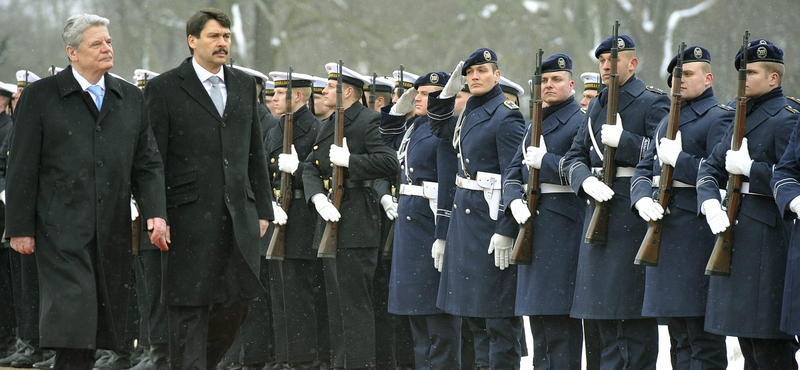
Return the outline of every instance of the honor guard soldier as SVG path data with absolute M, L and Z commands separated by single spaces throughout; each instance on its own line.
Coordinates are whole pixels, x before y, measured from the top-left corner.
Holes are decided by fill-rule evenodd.
M 781 300 L 777 298 L 783 296 L 790 232 L 790 226 L 783 216 L 792 210 L 789 205 L 794 196 L 781 192 L 778 207 L 773 196 L 793 177 L 773 177 L 773 169 L 786 149 L 800 114 L 788 107 L 780 84 L 784 73 L 783 51 L 768 40 L 758 39 L 749 42 L 746 50 L 739 49 L 734 62 L 735 68 L 739 70 L 741 53 L 746 53 L 746 117 L 745 134 L 739 150 L 730 150 L 734 130 L 730 128 L 705 162 L 701 163 L 697 177 L 698 206 L 715 235 L 733 226 L 733 237 L 729 276 L 710 276 L 705 325 L 706 332 L 738 337 L 747 368 L 769 369 L 786 369 L 797 368 L 795 357 L 797 343 L 794 337 L 781 330 Z M 738 215 L 732 225 L 720 202 L 720 190 L 725 188 L 729 174 L 743 175 L 744 179 L 740 191 L 742 195 Z M 769 185 L 774 179 L 774 189 Z
M 328 82 L 327 78 L 313 76 L 314 82 L 312 89 L 313 93 L 313 104 L 309 101 L 309 107 L 313 114 L 321 121 L 326 119 L 330 117 L 333 113 L 335 109 L 327 106 L 323 104 L 323 95 L 322 93 Z
M 586 109 L 591 101 L 592 100 L 597 97 L 597 96 L 602 84 L 599 73 L 591 72 L 584 72 L 580 76 L 584 86 L 582 97 L 580 101 L 580 106 Z
M 518 225 L 512 216 L 505 213 L 501 204 L 501 170 L 509 166 L 524 133 L 524 119 L 517 105 L 507 100 L 498 84 L 500 76 L 497 55 L 490 49 L 480 48 L 459 64 L 442 92 L 429 97 L 429 116 L 432 120 L 431 131 L 446 141 L 451 141 L 458 152 L 458 172 L 455 193 L 451 200 L 438 198 L 446 204 L 452 201 L 451 219 L 446 239 L 437 238 L 432 251 L 436 265 L 443 264 L 437 303 L 437 307 L 455 316 L 485 318 L 486 329 L 490 334 L 489 354 L 490 368 L 519 369 L 521 354 L 520 338 L 522 327 L 521 319 L 513 315 L 516 285 L 516 267 L 509 268 L 509 258 L 514 238 L 518 231 Z M 456 123 L 452 119 L 455 96 L 462 89 L 464 82 L 468 82 L 472 95 Z
M 600 72 L 606 85 L 611 81 L 611 47 L 614 42 L 620 53 L 617 61 L 619 96 L 610 97 L 608 87 L 602 90 L 598 97 L 590 103 L 587 115 L 564 159 L 564 172 L 574 192 L 589 203 L 584 221 L 584 236 L 597 202 L 609 202 L 609 219 L 606 243 L 594 244 L 584 240 L 580 248 L 574 299 L 571 316 L 584 319 L 584 326 L 597 325 L 604 348 L 601 360 L 601 368 L 620 368 L 625 364 L 632 369 L 654 368 L 656 362 L 658 333 L 655 319 L 641 317 L 641 311 L 644 289 L 644 267 L 635 265 L 630 261 L 636 254 L 646 230 L 646 224 L 630 211 L 629 192 L 633 168 L 643 156 L 655 128 L 668 111 L 669 99 L 661 90 L 647 86 L 634 75 L 638 62 L 633 41 L 628 35 L 620 35 L 616 41 L 610 36 L 595 49 L 595 56 L 599 61 Z M 616 175 L 610 187 L 596 178 L 605 161 L 615 161 Z M 618 99 L 617 124 L 606 123 L 608 99 Z M 606 145 L 616 148 L 616 157 L 601 159 Z
M 437 161 L 443 153 L 437 151 L 441 140 L 430 133 L 430 121 L 427 116 L 428 97 L 430 93 L 442 90 L 450 76 L 443 72 L 430 72 L 416 80 L 413 87 L 405 92 L 395 104 L 383 108 L 381 123 L 382 139 L 391 147 L 397 150 L 401 170 L 397 213 L 388 300 L 390 313 L 407 316 L 410 322 L 414 343 L 415 369 L 460 369 L 461 318 L 447 314 L 436 307 L 436 298 L 438 293 L 440 274 L 436 267 L 430 264 L 430 247 L 434 241 L 437 228 L 444 226 L 435 222 L 438 196 Z M 410 126 L 406 127 L 406 115 L 412 113 L 416 118 Z M 455 169 L 456 157 L 452 155 L 449 159 Z
M 405 71 L 395 70 L 392 75 L 395 81 L 395 87 L 393 91 L 392 104 L 396 103 L 401 94 L 399 96 L 398 94 L 400 90 L 401 82 L 401 74 L 402 76 L 402 85 L 403 91 L 407 90 L 413 87 L 414 83 L 419 77 L 418 75 Z
M 530 146 L 530 124 L 510 165 L 503 173 L 503 202 L 506 206 L 506 213 L 511 213 L 519 224 L 525 223 L 531 216 L 527 206 L 522 200 L 524 192 L 523 185 L 529 178 L 529 168 L 540 169 L 541 196 L 533 222 L 533 258 L 530 265 L 519 265 L 518 270 L 515 315 L 529 316 L 534 345 L 533 368 L 570 369 L 580 369 L 582 334 L 581 320 L 569 317 L 573 297 L 575 276 L 581 237 L 584 203 L 580 198 L 575 197 L 564 176 L 562 165 L 563 154 L 567 152 L 584 116 L 580 106 L 570 93 L 573 87 L 571 58 L 565 54 L 553 54 L 542 61 L 541 97 L 546 106 L 542 111 L 542 139 L 539 147 Z
M 265 139 L 268 132 L 278 124 L 278 115 L 270 111 L 268 107 L 272 101 L 271 96 L 267 98 L 267 92 L 264 85 L 270 80 L 267 76 L 260 72 L 249 68 L 233 65 L 234 68 L 244 72 L 254 77 L 256 81 L 256 87 L 259 104 L 258 109 L 258 113 L 261 124 L 262 133 Z M 274 91 L 274 83 L 273 85 L 273 93 Z
M 362 89 L 366 81 L 361 75 L 345 67 L 339 73 L 337 63 L 330 63 L 325 66 L 330 78 L 323 92 L 323 105 L 336 108 L 337 94 L 337 79 L 341 73 L 344 139 L 341 147 L 334 143 L 335 120 L 333 115 L 323 122 L 311 152 L 303 164 L 303 184 L 307 202 L 314 205 L 320 216 L 316 226 L 314 245 L 319 245 L 327 222 L 338 222 L 338 248 L 335 258 L 324 259 L 325 288 L 327 292 L 331 350 L 331 367 L 336 368 L 366 368 L 375 366 L 375 325 L 371 294 L 380 241 L 380 210 L 377 196 L 372 186 L 373 180 L 396 175 L 398 168 L 396 154 L 381 141 L 379 130 L 380 114 L 365 107 L 360 101 L 363 96 Z M 328 191 L 333 191 L 331 181 L 334 165 L 344 167 L 343 196 L 339 209 L 327 198 Z
M 309 226 L 316 223 L 317 214 L 307 206 L 304 195 L 301 163 L 299 158 L 306 158 L 311 151 L 321 124 L 306 104 L 312 98 L 313 76 L 294 72 L 291 77 L 291 96 L 288 95 L 289 73 L 275 71 L 268 73 L 275 84 L 275 94 L 272 101 L 273 112 L 281 116 L 279 124 L 268 133 L 265 144 L 275 199 L 279 199 L 282 191 L 292 191 L 292 199 L 287 212 L 275 204 L 274 208 L 276 216 L 275 223 L 283 227 L 285 248 L 283 260 L 270 260 L 269 283 L 272 302 L 271 303 L 275 332 L 275 361 L 288 364 L 291 369 L 309 369 L 315 364 L 329 360 L 327 353 L 321 354 L 317 352 L 317 317 L 314 290 L 319 283 L 315 280 L 321 277 L 323 271 L 317 271 L 316 252 Z M 292 134 L 290 154 L 284 154 L 284 139 L 289 99 L 293 115 L 291 130 Z M 281 189 L 281 176 L 292 176 L 291 189 Z
M 380 112 L 381 108 L 391 103 L 395 85 L 394 81 L 386 77 L 376 77 L 373 84 L 373 78 L 369 76 L 365 76 L 369 83 L 365 85 L 363 89 L 370 109 L 372 109 Z M 374 102 L 373 104 L 371 94 L 374 89 L 375 95 Z
M 661 222 L 662 237 L 657 267 L 646 267 L 645 293 L 642 314 L 647 317 L 666 318 L 679 369 L 725 369 L 727 365 L 725 337 L 704 331 L 708 278 L 703 272 L 715 240 L 702 219 L 697 218 L 697 192 L 694 186 L 699 165 L 709 155 L 731 124 L 734 114 L 733 109 L 719 102 L 712 89 L 711 56 L 708 50 L 699 46 L 689 46 L 683 53 L 683 68 L 680 90 L 681 100 L 678 135 L 674 141 L 666 138 L 669 117 L 664 117 L 658 125 L 656 138 L 650 142 L 644 157 L 638 164 L 631 182 L 631 205 L 644 221 L 654 221 L 663 218 Z M 659 190 L 662 163 L 674 167 L 672 189 L 667 213 L 653 197 Z M 668 85 L 672 87 L 673 71 L 679 59 L 677 54 L 668 65 Z

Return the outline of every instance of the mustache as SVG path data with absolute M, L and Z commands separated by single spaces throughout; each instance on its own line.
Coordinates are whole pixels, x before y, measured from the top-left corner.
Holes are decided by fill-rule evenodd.
M 228 54 L 228 50 L 225 48 L 219 48 L 215 50 L 214 53 L 215 54 L 219 52 L 223 52 L 227 55 Z

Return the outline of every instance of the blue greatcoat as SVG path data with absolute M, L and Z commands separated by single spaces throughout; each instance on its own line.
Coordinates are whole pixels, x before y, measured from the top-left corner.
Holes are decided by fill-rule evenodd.
M 542 133 L 548 152 L 543 158 L 540 172 L 540 183 L 559 185 L 566 189 L 567 193 L 546 193 L 541 195 L 536 214 L 533 218 L 533 244 L 531 265 L 518 265 L 515 315 L 568 315 L 572 306 L 585 203 L 571 192 L 561 167 L 563 156 L 570 147 L 573 138 L 584 117 L 581 107 L 572 96 L 562 103 L 543 109 Z M 513 200 L 522 198 L 524 191 L 522 184 L 527 184 L 529 175 L 528 167 L 522 164 L 523 152 L 530 144 L 530 124 L 510 166 L 503 173 L 503 202 L 506 207 L 506 213 L 510 213 L 509 205 Z
M 607 243 L 603 245 L 581 243 L 573 305 L 571 316 L 586 319 L 627 319 L 640 318 L 644 292 L 644 267 L 632 264 L 646 230 L 646 223 L 630 210 L 630 177 L 617 177 L 611 186 L 615 193 L 610 202 L 610 218 Z M 618 109 L 624 129 L 614 158 L 618 168 L 635 166 L 643 156 L 658 123 L 668 112 L 669 99 L 662 91 L 649 87 L 632 75 L 629 80 L 619 88 L 619 98 Z M 588 200 L 588 196 L 582 192 L 581 183 L 592 174 L 591 167 L 602 167 L 602 162 L 596 152 L 602 153 L 604 149 L 600 136 L 601 127 L 606 121 L 606 109 L 608 89 L 606 88 L 590 104 L 586 118 L 591 120 L 591 130 L 599 147 L 594 149 L 586 119 L 581 125 L 569 151 L 565 154 L 564 165 L 566 176 L 574 192 Z M 585 213 L 583 236 L 584 235 L 596 203 L 591 199 Z
M 474 317 L 514 317 L 514 309 L 516 282 L 516 268 L 512 266 L 504 271 L 495 267 L 493 255 L 487 254 L 490 238 L 496 233 L 514 238 L 518 231 L 518 225 L 512 216 L 504 213 L 501 206 L 496 222 L 491 219 L 487 202 L 482 191 L 469 190 L 456 187 L 449 227 L 447 234 L 443 269 L 439 287 L 437 306 L 446 312 L 454 315 Z M 456 137 L 460 142 L 460 157 L 458 161 L 458 175 L 475 180 L 478 171 L 497 174 L 510 165 L 515 151 L 522 139 L 524 128 L 524 119 L 517 106 L 507 101 L 498 85 L 482 96 L 470 98 L 464 111 L 462 125 Z M 433 126 L 452 123 L 451 116 L 436 114 L 453 110 L 454 99 L 436 99 L 433 94 L 434 99 L 429 99 L 429 116 L 443 119 L 433 119 L 431 131 L 445 136 L 451 130 Z
M 710 88 L 693 100 L 682 104 L 679 119 L 679 127 L 682 137 L 682 150 L 676 163 L 673 180 L 692 187 L 673 187 L 668 207 L 669 212 L 662 221 L 663 235 L 661 242 L 658 267 L 646 267 L 646 285 L 642 315 L 654 317 L 691 317 L 704 316 L 708 286 L 708 277 L 703 273 L 715 239 L 704 219 L 697 218 L 696 191 L 694 187 L 699 165 L 721 139 L 733 120 L 733 108 L 720 104 Z M 660 176 L 662 165 L 657 156 L 656 143 L 665 137 L 669 117 L 665 115 L 658 127 L 656 140 L 652 140 L 644 157 L 639 163 L 631 182 L 631 208 L 641 198 L 650 197 L 657 201 L 659 182 L 653 181 L 654 176 Z
M 749 176 L 744 181 L 749 182 L 749 193 L 742 196 L 741 206 L 735 222 L 731 225 L 734 233 L 730 276 L 712 276 L 710 280 L 706 313 L 705 330 L 713 333 L 740 337 L 784 339 L 789 337 L 780 331 L 781 297 L 783 293 L 789 235 L 789 227 L 773 198 L 770 184 L 773 177 L 773 169 L 786 148 L 799 115 L 794 110 L 786 107 L 786 100 L 780 87 L 757 98 L 747 101 L 746 134 L 750 156 L 754 160 Z M 731 147 L 732 125 L 707 160 L 701 164 L 697 177 L 698 211 L 704 201 L 710 199 L 720 199 L 719 189 L 725 189 L 728 176 L 725 166 L 726 153 Z

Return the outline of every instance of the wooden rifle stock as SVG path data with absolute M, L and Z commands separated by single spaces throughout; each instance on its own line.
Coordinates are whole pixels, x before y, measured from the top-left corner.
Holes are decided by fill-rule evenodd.
M 327 221 L 318 250 L 318 257 L 323 258 L 336 258 L 338 246 L 338 222 Z M 342 61 L 340 60 L 338 64 L 337 94 L 337 99 L 334 132 L 334 145 L 343 146 L 344 130 L 344 109 L 342 103 Z M 340 209 L 344 185 L 344 169 L 337 165 L 333 164 L 332 172 L 333 176 L 332 182 L 330 185 L 332 189 L 331 200 L 336 209 Z
M 131 250 L 133 255 L 138 255 L 139 253 L 140 242 L 142 231 L 142 220 L 143 216 L 140 209 L 136 203 L 134 203 L 134 207 L 135 207 L 139 215 L 136 219 L 132 221 L 132 246 Z
M 635 258 L 634 264 L 654 267 L 658 265 L 663 227 L 663 218 L 658 220 L 652 220 L 648 222 L 648 229 Z M 679 127 L 680 111 L 680 107 L 682 95 L 680 91 L 682 76 L 683 55 L 685 47 L 685 43 L 681 42 L 678 52 L 678 59 L 673 71 L 672 84 L 672 97 L 665 137 L 670 140 L 675 140 Z M 670 165 L 662 163 L 658 196 L 657 200 L 659 204 L 666 212 L 672 193 L 672 186 L 674 171 L 674 167 Z M 654 140 L 658 140 L 657 133 Z
M 539 177 L 539 169 L 533 168 L 529 168 L 528 188 L 526 192 L 527 202 L 528 209 L 531 215 L 525 223 L 520 225 L 520 229 L 514 244 L 510 258 L 510 264 L 529 265 L 532 261 L 533 235 L 533 219 L 536 214 L 536 209 L 541 196 Z M 542 132 L 542 128 L 541 69 L 543 50 L 539 49 L 536 56 L 536 69 L 533 77 L 531 98 L 529 101 L 531 121 L 530 145 L 536 147 L 540 147 L 540 137 Z
M 291 148 L 293 144 L 293 119 L 292 68 L 289 69 L 287 88 L 285 95 L 285 101 L 286 111 L 284 117 L 283 150 L 283 154 L 291 154 Z M 270 238 L 266 255 L 266 259 L 277 260 L 283 260 L 285 257 L 285 225 L 276 225 Z M 288 214 L 293 194 L 292 184 L 294 175 L 281 172 L 281 177 L 280 194 L 277 200 L 278 205 Z
M 741 189 L 743 181 L 743 175 L 729 174 L 727 186 L 727 207 L 726 212 L 730 224 L 728 228 L 716 236 L 716 241 L 705 270 L 706 275 L 728 276 L 730 274 L 733 242 L 733 231 L 734 223 L 740 207 L 742 198 Z M 731 147 L 732 150 L 739 150 L 745 135 L 746 123 L 746 103 L 747 99 L 745 95 L 747 54 L 749 31 L 746 31 L 743 39 L 742 52 L 738 78 L 738 92 Z
M 610 80 L 608 86 L 608 92 L 606 124 L 612 125 L 616 124 L 616 117 L 618 110 L 619 84 L 619 76 L 617 68 L 618 52 L 618 34 L 619 22 L 615 21 L 613 28 L 613 40 L 611 44 L 610 55 Z M 601 244 L 605 244 L 607 239 L 610 209 L 610 201 L 602 202 L 595 201 L 595 208 L 591 217 L 584 240 L 585 243 Z M 604 149 L 603 172 L 603 183 L 612 189 L 617 170 L 614 158 L 615 158 L 616 148 L 605 144 Z

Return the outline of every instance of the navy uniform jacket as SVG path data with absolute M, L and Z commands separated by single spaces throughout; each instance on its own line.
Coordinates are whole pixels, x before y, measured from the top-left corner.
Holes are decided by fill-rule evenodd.
M 755 338 L 789 338 L 780 331 L 781 297 L 783 293 L 789 235 L 789 227 L 773 198 L 771 185 L 773 168 L 785 151 L 793 129 L 800 115 L 787 106 L 782 91 L 779 87 L 757 98 L 747 101 L 746 135 L 750 157 L 754 160 L 749 177 L 743 181 L 749 182 L 749 194 L 743 195 L 740 210 L 732 226 L 734 235 L 730 276 L 714 276 L 710 278 L 705 328 L 709 332 L 725 335 Z M 707 160 L 701 164 L 697 177 L 698 211 L 705 200 L 720 199 L 719 189 L 725 189 L 728 175 L 725 169 L 726 152 L 731 148 L 732 125 Z
M 581 244 L 574 300 L 571 315 L 578 318 L 595 319 L 617 319 L 640 318 L 644 291 L 644 267 L 632 263 L 646 230 L 646 223 L 630 210 L 630 177 L 617 177 L 611 186 L 615 193 L 610 202 L 610 221 L 606 245 Z M 621 117 L 624 129 L 614 159 L 619 167 L 633 167 L 641 160 L 658 123 L 668 113 L 669 99 L 662 91 L 647 86 L 633 75 L 619 90 L 618 112 Z M 602 153 L 604 148 L 600 136 L 601 126 L 606 120 L 606 109 L 608 89 L 606 88 L 590 103 L 586 119 L 581 125 L 569 151 L 565 154 L 564 165 L 567 179 L 574 192 L 589 200 L 584 219 L 584 233 L 595 207 L 595 201 L 582 193 L 581 183 L 592 174 L 591 167 L 602 167 L 602 162 L 594 149 Z M 587 127 L 587 119 L 591 119 L 592 131 L 599 148 L 594 148 Z
M 379 130 L 380 114 L 365 107 L 357 102 L 344 111 L 344 133 L 350 153 L 349 166 L 343 170 L 345 180 L 364 186 L 350 187 L 346 184 L 339 211 L 342 216 L 338 223 L 339 231 L 339 248 L 377 248 L 380 243 L 380 218 L 382 213 L 374 189 L 363 181 L 393 176 L 398 172 L 397 154 L 381 142 Z M 303 182 L 306 200 L 311 210 L 316 213 L 311 197 L 318 193 L 329 194 L 326 182 L 332 181 L 332 164 L 329 158 L 329 150 L 334 141 L 334 115 L 323 121 L 310 153 L 303 164 Z M 317 217 L 317 226 L 313 245 L 318 247 L 326 223 L 321 217 Z
M 518 232 L 518 225 L 512 216 L 503 212 L 502 202 L 496 222 L 490 218 L 488 205 L 483 191 L 455 188 L 451 218 L 447 235 L 445 253 L 437 303 L 437 307 L 450 314 L 473 317 L 514 317 L 514 309 L 516 282 L 516 267 L 501 270 L 494 266 L 494 256 L 487 254 L 490 239 L 495 233 L 514 238 Z M 499 86 L 479 97 L 473 96 L 468 100 L 458 138 L 460 142 L 460 158 L 457 162 L 459 176 L 475 180 L 478 171 L 497 174 L 510 165 L 515 151 L 522 139 L 524 128 L 524 119 L 517 106 L 507 101 Z M 431 131 L 440 134 L 451 132 L 450 128 L 432 127 L 452 124 L 453 99 L 438 99 L 435 94 L 429 101 L 429 116 L 434 117 Z M 443 140 L 452 140 L 444 135 Z M 444 113 L 450 111 L 450 116 Z
M 287 213 L 288 221 L 285 226 L 285 257 L 289 259 L 316 259 L 316 249 L 312 244 L 314 235 L 310 231 L 310 225 L 316 224 L 317 214 L 314 209 L 310 209 L 306 203 L 303 191 L 303 168 L 301 164 L 293 175 L 292 186 L 293 197 Z M 312 150 L 313 141 L 316 139 L 321 122 L 304 106 L 294 113 L 292 132 L 293 142 L 298 158 L 306 158 Z M 278 169 L 278 157 L 283 151 L 283 142 L 285 122 L 285 114 L 276 126 L 271 129 L 267 135 L 265 149 L 268 159 L 268 166 L 274 191 L 281 191 L 281 176 L 288 175 Z M 265 235 L 264 239 L 269 240 L 269 235 Z
M 434 240 L 435 225 L 436 193 L 432 188 L 430 199 L 421 196 L 399 195 L 398 202 L 398 216 L 395 222 L 395 230 L 388 303 L 389 312 L 404 315 L 426 315 L 443 313 L 436 305 L 440 274 L 434 266 L 430 251 Z M 383 108 L 381 123 L 382 138 L 392 149 L 399 150 L 401 184 L 420 186 L 437 182 L 437 149 L 441 140 L 430 133 L 430 123 L 428 117 L 419 117 L 406 129 L 404 116 L 392 116 L 388 114 L 391 105 Z M 455 163 L 456 157 L 450 158 Z
M 682 137 L 682 151 L 678 157 L 673 179 L 691 187 L 673 187 L 668 208 L 671 212 L 662 220 L 663 234 L 658 267 L 646 267 L 646 285 L 642 315 L 655 317 L 691 317 L 704 316 L 708 286 L 708 277 L 704 273 L 706 263 L 713 247 L 715 239 L 704 219 L 697 218 L 696 191 L 694 187 L 699 165 L 711 152 L 732 122 L 734 113 L 732 108 L 720 104 L 714 94 L 711 87 L 693 100 L 682 104 L 679 119 L 679 127 Z M 639 162 L 631 182 L 631 208 L 637 213 L 634 204 L 643 197 L 657 198 L 659 183 L 653 181 L 654 176 L 660 176 L 662 165 L 657 156 L 656 143 L 665 137 L 669 117 L 665 116 L 659 124 L 656 139 L 651 141 L 644 158 Z
M 518 265 L 517 296 L 515 314 L 520 315 L 569 315 L 572 304 L 585 203 L 571 192 L 562 169 L 563 154 L 567 152 L 584 116 L 579 103 L 571 96 L 559 105 L 543 108 L 542 132 L 548 152 L 543 158 L 540 172 L 540 183 L 559 185 L 568 191 L 564 193 L 546 193 L 541 195 L 536 214 L 533 218 L 533 257 L 531 265 Z M 527 184 L 529 175 L 528 167 L 522 163 L 524 150 L 530 145 L 530 124 L 510 166 L 503 173 L 503 202 L 506 207 L 506 213 L 510 213 L 509 205 L 512 201 L 523 197 L 523 183 Z

